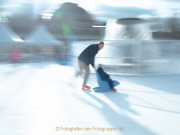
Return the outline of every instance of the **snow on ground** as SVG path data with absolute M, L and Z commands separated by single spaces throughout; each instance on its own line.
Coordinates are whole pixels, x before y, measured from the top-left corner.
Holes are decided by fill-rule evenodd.
M 62 66 L 55 63 L 34 63 L 29 64 L 0 64 L 0 71 L 0 135 L 72 135 L 82 135 L 86 134 L 93 135 L 142 135 L 176 135 L 180 134 L 179 124 L 180 126 L 180 75 L 147 76 L 112 76 L 112 78 L 118 80 L 122 84 L 117 87 L 118 92 L 108 92 L 96 93 L 93 91 L 82 91 L 80 87 L 81 86 L 82 78 L 71 79 L 75 73 L 73 68 L 66 66 Z M 97 86 L 95 73 L 90 75 L 89 84 L 93 87 Z

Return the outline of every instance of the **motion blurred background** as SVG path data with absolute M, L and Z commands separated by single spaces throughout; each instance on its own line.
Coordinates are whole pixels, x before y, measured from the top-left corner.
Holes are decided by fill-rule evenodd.
M 105 48 L 96 56 L 96 64 L 100 63 L 105 65 L 105 69 L 110 73 L 115 74 L 180 74 L 180 60 L 180 2 L 176 0 L 111 0 L 111 2 L 106 0 L 68 0 L 70 1 L 62 0 L 0 0 L 0 64 L 11 63 L 15 64 L 45 62 L 56 62 L 63 65 L 72 66 L 76 63 L 77 57 L 82 50 L 89 45 L 101 41 L 105 41 Z

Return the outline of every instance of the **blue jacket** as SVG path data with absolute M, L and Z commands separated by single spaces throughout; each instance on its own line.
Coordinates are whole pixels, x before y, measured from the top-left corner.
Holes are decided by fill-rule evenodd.
M 105 81 L 111 78 L 110 77 L 106 72 L 104 72 L 103 68 L 98 68 L 97 71 L 101 79 Z

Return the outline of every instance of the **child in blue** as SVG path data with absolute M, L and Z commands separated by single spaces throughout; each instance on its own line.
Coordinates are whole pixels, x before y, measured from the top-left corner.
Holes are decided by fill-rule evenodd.
M 106 81 L 107 81 L 111 89 L 109 90 L 112 91 L 116 91 L 116 89 L 114 89 L 113 82 L 110 77 L 109 74 L 108 74 L 103 70 L 103 66 L 104 65 L 100 64 L 99 63 L 97 71 L 101 79 L 101 80 Z

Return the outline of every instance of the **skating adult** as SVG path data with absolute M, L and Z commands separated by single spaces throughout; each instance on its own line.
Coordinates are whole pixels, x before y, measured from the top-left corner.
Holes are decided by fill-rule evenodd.
M 92 89 L 91 88 L 91 87 L 87 85 L 87 82 L 89 77 L 90 71 L 90 66 L 88 65 L 91 65 L 95 70 L 96 68 L 94 64 L 95 55 L 99 52 L 99 50 L 103 49 L 104 45 L 104 42 L 100 42 L 97 44 L 93 44 L 89 45 L 86 49 L 82 51 L 78 58 L 79 70 L 76 74 L 76 77 L 82 74 L 82 71 L 85 70 L 84 80 L 82 86 L 82 90 Z

